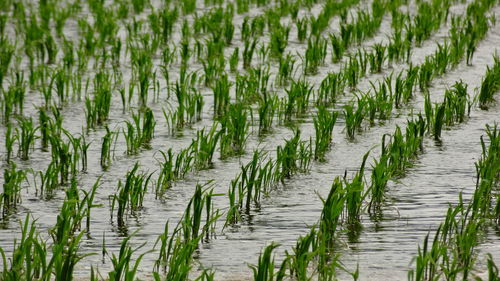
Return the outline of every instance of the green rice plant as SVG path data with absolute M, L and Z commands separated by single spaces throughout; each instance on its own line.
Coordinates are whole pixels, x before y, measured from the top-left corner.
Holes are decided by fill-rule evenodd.
M 315 130 L 315 141 L 314 156 L 315 160 L 325 161 L 325 154 L 329 150 L 332 141 L 332 137 L 333 129 L 335 125 L 337 119 L 338 113 L 333 111 L 329 112 L 324 106 L 319 106 L 317 114 L 313 121 Z
M 52 198 L 55 190 L 60 186 L 58 177 L 59 175 L 59 168 L 57 162 L 50 162 L 45 171 L 39 171 L 38 174 L 40 178 L 40 190 L 36 189 L 37 197 L 39 193 L 40 198 L 48 199 Z
M 251 265 L 250 267 L 253 272 L 253 281 L 275 281 L 283 280 L 284 276 L 284 270 L 282 271 L 275 272 L 275 266 L 274 257 L 272 257 L 273 251 L 280 245 L 273 243 L 269 244 L 259 256 L 257 265 Z
M 301 19 L 297 19 L 295 22 L 297 30 L 297 39 L 300 41 L 298 42 L 302 42 L 306 39 L 307 35 L 308 25 L 309 22 L 307 18 L 305 17 Z
M 346 50 L 345 49 L 345 44 L 342 37 L 340 37 L 334 34 L 330 34 L 329 36 L 332 50 L 331 58 L 332 56 L 332 62 L 335 63 L 339 62 L 343 56 Z M 342 29 L 340 30 L 344 30 L 346 29 Z
M 209 182 L 204 185 L 197 184 L 194 195 L 189 202 L 183 215 L 182 223 L 181 225 L 184 238 L 184 241 L 195 241 L 200 237 L 205 237 L 205 241 L 209 241 L 210 233 L 213 233 L 216 220 L 220 217 L 219 211 L 214 209 L 212 197 L 220 195 L 213 193 L 213 187 L 207 186 L 211 183 Z M 206 217 L 204 225 L 202 227 L 203 213 L 204 208 Z
M 479 102 L 480 109 L 488 109 L 488 104 L 494 101 L 493 95 L 500 89 L 500 60 L 496 55 L 494 58 L 494 65 L 486 71 L 486 74 L 482 80 L 478 98 Z
M 248 138 L 249 125 L 247 115 L 248 110 L 246 106 L 240 103 L 238 103 L 229 105 L 229 109 L 226 116 L 221 120 L 221 124 L 223 133 L 221 134 L 220 143 L 221 154 L 221 158 L 225 158 L 234 155 L 240 155 L 244 153 L 245 149 L 245 145 Z
M 192 142 L 190 146 L 193 152 L 194 167 L 198 170 L 210 169 L 213 165 L 213 161 L 212 161 L 216 146 L 222 134 L 222 130 L 216 131 L 216 126 L 212 126 L 209 132 L 205 134 L 205 130 L 203 129 L 197 132 L 196 138 L 192 140 Z
M 136 114 L 132 114 L 132 122 L 126 120 L 126 131 L 124 127 L 123 132 L 126 142 L 126 153 L 129 155 L 137 154 L 141 148 L 150 149 L 150 142 L 154 136 L 154 129 L 156 124 L 152 110 L 148 108 L 144 108 L 146 109 L 141 110 Z
M 18 139 L 18 135 L 12 133 L 12 125 L 9 123 L 8 122 L 5 137 L 6 160 L 7 164 L 11 162 L 11 158 L 13 151 L 14 144 Z
M 283 26 L 279 24 L 273 28 L 270 35 L 270 41 L 269 45 L 270 51 L 271 56 L 275 58 L 281 58 L 288 44 L 288 38 L 290 30 L 290 26 Z
M 107 170 L 111 164 L 114 157 L 114 152 L 118 135 L 116 132 L 110 130 L 108 126 L 105 126 L 106 132 L 102 139 L 101 154 L 100 165 L 103 170 Z
M 48 251 L 44 241 L 39 236 L 39 234 L 36 228 L 35 220 L 30 220 L 30 215 L 26 215 L 24 222 L 20 221 L 21 238 L 18 241 L 16 238 L 12 252 L 12 256 L 7 263 L 7 258 L 4 250 L 0 246 L 0 256 L 2 257 L 3 265 L 3 269 L 0 278 L 5 281 L 24 280 L 33 280 L 41 278 L 51 273 L 51 268 L 47 263 L 47 253 Z
M 196 1 L 194 0 L 182 0 L 182 2 L 180 3 L 183 14 L 187 15 L 193 13 L 196 9 Z
M 186 175 L 192 168 L 192 163 L 193 159 L 192 152 L 189 148 L 182 150 L 174 156 L 171 148 L 166 152 L 160 151 L 164 161 L 159 161 L 160 169 L 158 173 L 158 178 L 156 182 L 155 192 L 156 198 L 160 197 L 164 194 L 166 190 L 170 189 L 175 181 L 178 180 L 183 179 Z
M 135 233 L 122 240 L 120 247 L 120 250 L 117 257 L 114 252 L 110 258 L 112 263 L 113 269 L 108 274 L 108 280 L 113 281 L 131 281 L 136 280 L 135 276 L 140 265 L 141 260 L 147 252 L 140 254 L 136 259 L 134 263 L 131 257 L 147 243 L 145 243 L 139 246 L 134 249 L 129 245 L 129 241 Z
M 279 61 L 279 70 L 277 78 L 276 77 L 278 85 L 283 86 L 287 84 L 288 82 L 292 77 L 296 60 L 294 58 L 291 54 L 287 54 L 286 56 L 280 56 Z
M 34 143 L 37 138 L 36 133 L 40 127 L 34 127 L 33 121 L 31 117 L 29 118 L 17 118 L 19 127 L 20 128 L 16 128 L 16 132 L 17 138 L 19 145 L 19 149 L 18 153 L 19 157 L 23 160 L 28 160 L 29 158 L 30 151 L 32 151 L 34 147 Z
M 452 89 L 449 89 L 445 91 L 444 103 L 445 107 L 444 120 L 445 125 L 450 126 L 455 124 L 464 122 L 466 117 L 468 117 L 470 113 L 471 103 L 469 100 L 467 92 L 467 85 L 461 81 L 459 81 L 454 84 Z
M 365 195 L 365 185 L 363 177 L 365 165 L 369 152 L 364 155 L 362 163 L 358 171 L 354 176 L 350 182 L 344 178 L 345 194 L 345 207 L 344 214 L 346 218 L 346 223 L 355 230 L 361 225 L 360 220 L 360 216 Z
M 201 120 L 202 109 L 204 104 L 203 97 L 194 87 L 189 87 L 185 84 L 181 85 L 177 81 L 174 91 L 177 98 L 178 106 L 176 113 L 176 125 L 177 129 L 181 129 L 187 124 L 192 124 L 196 122 Z
M 215 85 L 212 89 L 214 96 L 214 118 L 219 118 L 227 114 L 229 108 L 230 100 L 230 90 L 232 83 L 228 79 L 227 75 L 223 75 L 221 78 L 216 81 Z
M 257 39 L 253 39 L 252 41 L 249 40 L 245 40 L 244 45 L 244 49 L 242 53 L 243 61 L 243 67 L 244 69 L 248 69 L 251 65 L 251 64 L 255 50 L 257 43 Z
M 229 59 L 229 61 L 230 71 L 234 73 L 237 70 L 239 61 L 239 49 L 240 48 L 236 47 L 233 52 Z
M 285 111 L 285 116 L 287 121 L 291 121 L 292 116 L 295 112 L 295 115 L 300 116 L 304 115 L 306 113 L 309 106 L 309 100 L 312 92 L 313 86 L 306 80 L 300 80 L 298 81 L 293 81 L 289 89 L 285 89 L 287 96 L 287 101 Z
M 333 182 L 328 195 L 325 199 L 320 197 L 323 205 L 318 228 L 318 239 L 325 249 L 332 249 L 336 240 L 336 234 L 341 229 L 338 229 L 341 223 L 346 198 L 344 185 L 342 181 L 339 177 L 336 177 Z
M 299 237 L 293 250 L 293 254 L 289 254 L 287 250 L 286 253 L 288 260 L 289 258 L 290 271 L 290 275 L 294 276 L 298 280 L 311 280 L 312 276 L 309 276 L 308 270 L 311 266 L 310 264 L 314 262 L 316 253 L 315 253 L 317 241 L 317 233 L 314 226 L 307 235 Z
M 304 74 L 316 74 L 318 70 L 319 66 L 323 65 L 326 57 L 327 51 L 327 45 L 326 40 L 322 39 L 323 38 L 317 36 L 313 39 L 309 37 L 307 48 L 304 57 L 304 63 L 303 61 L 304 69 Z
M 373 48 L 372 52 L 369 53 L 369 60 L 370 68 L 372 73 L 379 73 L 382 71 L 382 67 L 386 58 L 385 54 L 386 50 L 385 46 L 381 44 L 376 44 L 371 48 Z
M 105 72 L 98 72 L 94 78 L 94 91 L 93 100 L 86 96 L 85 105 L 85 111 L 87 126 L 87 130 L 95 128 L 98 125 L 103 125 L 107 120 L 109 116 L 109 112 L 111 107 L 112 89 L 110 78 L 109 74 Z
M 42 147 L 42 151 L 47 151 L 47 149 L 49 141 L 49 136 L 51 133 L 52 121 L 50 117 L 48 116 L 47 111 L 44 107 L 40 107 L 39 110 L 39 127 L 41 143 Z
M 1 214 L 2 219 L 5 219 L 17 206 L 17 204 L 21 202 L 21 193 L 22 183 L 26 178 L 26 171 L 17 169 L 15 164 L 13 162 L 9 168 L 4 170 L 4 174 L 3 176 L 4 180 L 3 187 L 3 191 L 0 195 L 0 208 L 2 212 Z
M 116 206 L 117 208 L 117 218 L 118 226 L 123 227 L 125 224 L 125 220 L 127 211 L 130 210 L 132 214 L 142 208 L 143 202 L 152 174 L 148 174 L 144 172 L 139 172 L 139 163 L 136 163 L 132 169 L 127 172 L 124 185 L 120 179 L 119 181 L 117 191 L 113 196 L 112 194 L 111 211 L 113 215 Z
M 365 100 L 361 98 L 357 98 L 357 105 L 355 109 L 353 104 L 348 104 L 344 106 L 345 129 L 348 138 L 352 140 L 355 136 L 356 132 L 361 130 L 363 121 L 365 117 L 364 110 L 367 105 Z
M 278 102 L 278 96 L 274 95 L 264 92 L 263 98 L 259 102 L 258 112 L 259 118 L 259 135 L 264 135 L 268 133 L 272 130 L 272 126 L 276 111 L 277 111 Z
M 341 73 L 334 73 L 332 72 L 327 75 L 321 82 L 317 91 L 316 92 L 316 96 L 315 98 L 317 106 L 327 106 L 334 105 L 341 94 L 342 96 L 345 86 L 345 81 Z
M 312 146 L 311 142 L 303 141 L 300 140 L 300 131 L 296 130 L 293 137 L 290 139 L 285 141 L 285 146 L 277 146 L 276 157 L 276 167 L 279 172 L 278 175 L 279 178 L 282 182 L 286 179 L 290 178 L 291 176 L 300 172 L 306 172 L 309 170 L 311 157 L 313 157 Z
M 8 69 L 9 71 L 9 66 L 13 58 L 14 58 L 15 46 L 12 45 L 6 37 L 0 35 L 0 88 L 3 88 L 3 81 L 7 75 Z

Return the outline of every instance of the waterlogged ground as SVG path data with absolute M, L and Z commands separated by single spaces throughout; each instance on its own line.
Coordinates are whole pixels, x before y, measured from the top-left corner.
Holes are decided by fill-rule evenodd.
M 468 122 L 443 131 L 442 144 L 425 139 L 425 152 L 398 182 L 390 182 L 387 203 L 379 217 L 372 219 L 367 214 L 362 217 L 363 227 L 355 237 L 343 235 L 340 260 L 349 271 L 354 271 L 359 264 L 360 280 L 405 280 L 418 246 L 429 231 L 433 232 L 442 221 L 449 205 L 457 202 L 460 191 L 467 200 L 475 188 L 475 164 L 481 153 L 480 136 L 484 134 L 485 125 L 500 121 L 500 103 L 485 111 L 473 106 Z M 292 129 L 277 125 L 272 133 L 262 138 L 257 137 L 257 127 L 253 127 L 245 155 L 223 161 L 217 158 L 213 169 L 191 173 L 186 180 L 177 182 L 163 200 L 156 200 L 153 192 L 149 192 L 144 201 L 144 209 L 133 217 L 128 218 L 126 230 L 118 228 L 110 218 L 110 196 L 115 193 L 118 182 L 137 161 L 142 169 L 152 172 L 158 169 L 159 150 L 165 151 L 172 147 L 175 152 L 189 145 L 198 128 L 211 127 L 213 99 L 211 89 L 201 88 L 205 102 L 202 121 L 174 137 L 169 134 L 161 110 L 173 101 L 167 100 L 165 90 L 161 90 L 159 100 L 151 103 L 157 123 L 151 150 L 143 150 L 136 156 L 124 156 L 125 142 L 122 136 L 118 137 L 114 161 L 108 171 L 103 172 L 99 164 L 101 139 L 105 132 L 102 128 L 90 132 L 87 140 L 93 142 L 89 150 L 89 170 L 80 176 L 80 185 L 90 188 L 98 177 L 103 176 L 94 203 L 102 205 L 92 210 L 91 233 L 82 240 L 81 252 L 98 254 L 83 259 L 75 274 L 85 280 L 91 265 L 98 267 L 103 275 L 110 269 L 111 261 L 101 255 L 104 235 L 107 252 L 116 253 L 124 236 L 133 233 L 132 245 L 146 244 L 138 253 L 151 249 L 167 221 L 174 226 L 182 215 L 197 183 L 202 183 L 212 180 L 215 193 L 226 193 L 230 182 L 240 171 L 240 166 L 251 159 L 251 150 L 259 148 L 270 151 L 270 156 L 275 157 L 274 149 L 292 135 Z M 255 264 L 261 249 L 272 241 L 281 244 L 276 253 L 276 260 L 281 261 L 285 252 L 295 245 L 298 237 L 307 233 L 312 225 L 318 221 L 322 207 L 319 196 L 326 196 L 335 177 L 354 173 L 358 168 L 365 153 L 371 149 L 368 164 L 379 154 L 381 139 L 384 134 L 392 133 L 397 125 L 402 126 L 413 113 L 423 110 L 423 96 L 416 93 L 416 98 L 406 107 L 396 111 L 392 119 L 374 127 L 369 127 L 353 141 L 346 140 L 343 118 L 339 118 L 334 130 L 333 146 L 325 163 L 313 163 L 311 173 L 294 177 L 265 197 L 259 209 L 255 209 L 239 225 L 222 229 L 224 216 L 217 225 L 216 238 L 201 245 L 197 253 L 194 275 L 200 268 L 213 268 L 216 272 L 216 280 L 250 280 L 252 275 L 248 265 Z M 52 200 L 41 200 L 35 195 L 33 177 L 29 176 L 30 185 L 22 193 L 22 202 L 15 213 L 0 225 L 0 244 L 9 255 L 15 238 L 19 236 L 19 220 L 30 214 L 37 219 L 37 225 L 43 236 L 48 238 L 47 230 L 55 225 L 56 218 L 64 198 L 62 190 Z M 432 101 L 442 101 L 444 90 L 461 79 L 469 85 L 469 94 L 475 94 L 488 65 L 492 65 L 492 55 L 500 49 L 500 29 L 497 24 L 478 45 L 472 67 L 461 63 L 457 68 L 434 80 L 430 92 Z M 65 128 L 76 135 L 85 124 L 83 102 L 72 101 L 62 110 Z M 415 64 L 420 63 L 436 49 L 436 44 L 444 42 L 450 27 L 447 23 L 420 46 L 413 50 L 411 61 Z M 491 253 L 496 263 L 500 263 L 500 232 L 490 229 L 479 245 L 479 276 L 484 263 L 484 253 Z M 15 160 L 19 167 L 31 168 L 36 171 L 46 169 L 51 157 L 36 146 L 28 161 Z M 109 127 L 118 131 L 130 117 L 129 113 L 123 114 L 119 94 L 113 97 Z M 379 31 L 359 46 L 351 46 L 353 53 L 359 48 L 387 41 L 387 35 L 391 33 L 390 15 L 385 15 Z M 371 84 L 389 74 L 408 68 L 406 64 L 385 66 L 381 74 L 369 75 L 360 82 L 359 89 L 366 92 Z M 145 255 L 140 267 L 140 277 L 150 279 L 157 253 L 153 252 Z M 33 91 L 25 102 L 25 114 L 36 117 L 36 107 L 42 103 L 40 96 Z M 315 75 L 306 78 L 317 85 L 329 71 L 337 71 L 341 65 L 328 63 Z M 306 118 L 299 124 L 303 140 L 315 135 L 312 118 Z M 303 53 L 307 45 L 297 41 L 293 24 L 287 51 Z M 227 196 L 215 197 L 215 207 L 225 212 L 228 206 Z M 226 52 L 228 56 L 235 47 L 242 44 L 240 32 L 236 27 L 233 45 Z M 76 22 L 70 19 L 64 32 L 76 38 Z M 454 3 L 450 13 L 461 13 L 468 3 Z M 335 105 L 338 110 L 353 97 L 353 93 L 348 93 Z M 329 31 L 338 31 L 339 17 L 334 17 L 330 23 Z M 125 82 L 130 76 L 128 65 L 122 64 Z M 171 68 L 172 81 L 178 76 L 179 66 Z M 240 26 L 244 17 L 235 14 L 235 26 Z M 251 9 L 250 17 L 262 13 L 261 8 Z M 339 271 L 339 279 L 348 281 L 351 277 Z M 363 1 L 351 11 L 368 6 L 369 2 Z M 5 140 L 5 127 L 0 127 L 0 140 Z M 490 14 L 500 14 L 500 7 L 495 5 Z M 318 4 L 309 13 L 316 14 L 322 9 Z M 415 4 L 411 1 L 402 8 L 412 10 Z M 0 154 L 5 156 L 5 146 L 0 145 Z M 194 63 L 192 69 L 203 68 Z M 272 71 L 276 72 L 276 66 L 271 64 Z M 299 17 L 309 12 L 301 11 Z

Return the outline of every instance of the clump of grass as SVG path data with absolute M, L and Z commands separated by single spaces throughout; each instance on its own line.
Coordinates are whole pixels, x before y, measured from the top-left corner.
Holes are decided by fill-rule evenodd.
M 110 281 L 130 281 L 135 280 L 135 276 L 140 265 L 141 260 L 147 252 L 139 255 L 134 263 L 132 260 L 132 256 L 145 245 L 145 243 L 139 246 L 134 249 L 128 244 L 133 235 L 131 235 L 122 240 L 119 253 L 117 257 L 114 253 L 110 256 L 113 267 L 112 271 L 108 272 L 108 277 Z

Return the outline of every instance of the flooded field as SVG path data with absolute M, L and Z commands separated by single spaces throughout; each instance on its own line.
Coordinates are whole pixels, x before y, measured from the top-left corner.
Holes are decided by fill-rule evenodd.
M 163 0 L 3 0 L 0 4 L 0 184 L 0 280 L 406 280 L 497 280 L 500 263 L 500 132 L 500 59 L 499 1 L 347 0 Z

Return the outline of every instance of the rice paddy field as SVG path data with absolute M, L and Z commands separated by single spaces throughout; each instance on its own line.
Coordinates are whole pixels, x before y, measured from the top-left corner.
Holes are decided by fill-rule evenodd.
M 500 280 L 500 56 L 499 0 L 20 0 L 0 0 L 0 256 L 0 281 L 35 280 L 156 280 L 245 280 L 268 281 L 291 280 Z

